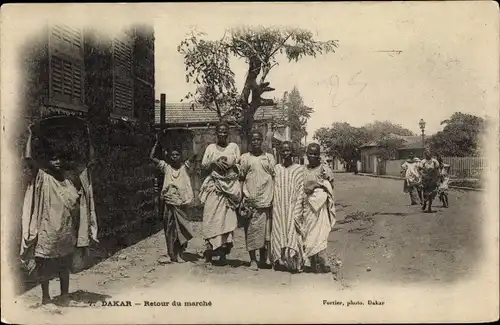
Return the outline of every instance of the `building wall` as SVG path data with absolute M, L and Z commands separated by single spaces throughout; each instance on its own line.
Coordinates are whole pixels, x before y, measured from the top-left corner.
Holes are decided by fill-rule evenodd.
M 417 157 L 422 159 L 424 150 L 423 148 L 416 148 L 414 149 L 402 149 L 398 150 L 397 155 L 397 159 L 404 159 L 402 160 L 409 158 L 410 153 L 413 153 L 415 157 Z
M 390 160 L 385 162 L 385 175 L 392 176 L 401 176 L 401 166 L 405 161 L 405 159 L 399 159 L 397 160 Z
M 140 223 L 155 213 L 153 189 L 154 171 L 148 160 L 148 146 L 154 142 L 149 132 L 153 114 L 151 109 L 154 105 L 154 35 L 152 28 L 142 26 L 128 28 L 127 33 L 136 41 L 127 50 L 132 59 L 124 64 L 126 68 L 125 78 L 132 87 L 125 91 L 116 88 L 116 71 L 124 68 L 117 65 L 117 44 L 119 37 L 112 38 L 102 36 L 98 31 L 90 29 L 70 29 L 75 33 L 63 35 L 77 35 L 68 42 L 61 37 L 61 33 L 66 33 L 66 27 L 55 28 L 47 24 L 40 33 L 25 45 L 22 68 L 26 80 L 21 91 L 25 98 L 20 113 L 21 117 L 17 145 L 19 157 L 21 157 L 27 138 L 26 126 L 42 118 L 56 115 L 76 115 L 88 120 L 92 138 L 98 161 L 92 172 L 94 187 L 94 195 L 101 237 L 110 236 L 115 231 L 119 233 L 133 228 L 134 224 Z M 23 165 L 23 177 L 20 182 L 19 198 L 23 196 L 28 183 L 33 176 L 27 166 Z M 127 96 L 129 110 L 120 110 L 118 106 L 119 96 Z M 124 122 L 119 119 L 126 115 L 132 122 Z M 21 198 L 18 202 L 18 216 L 21 212 Z M 145 82 L 135 81 L 136 77 L 145 78 Z M 64 60 L 61 66 L 60 57 Z M 16 242 L 21 239 L 17 235 Z
M 376 164 L 375 160 L 376 158 L 377 148 L 371 147 L 367 148 L 361 148 L 360 152 L 361 156 L 362 170 L 361 172 L 366 173 L 375 173 Z
M 345 172 L 346 170 L 346 169 L 343 162 L 339 159 L 334 157 L 332 161 L 333 171 L 338 172 Z

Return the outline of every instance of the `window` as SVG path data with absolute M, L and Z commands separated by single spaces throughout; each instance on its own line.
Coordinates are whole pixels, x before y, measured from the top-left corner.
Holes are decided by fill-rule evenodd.
M 115 110 L 120 111 L 124 111 L 132 110 L 133 106 L 133 89 L 130 84 L 121 81 L 117 79 L 114 84 L 114 100 Z
M 129 36 L 124 34 L 121 38 L 115 38 L 113 41 L 113 98 L 114 112 L 122 115 L 133 116 L 134 101 L 133 68 L 133 44 L 132 40 Z
M 51 84 L 52 96 L 54 99 L 58 99 L 73 103 L 83 103 L 82 88 L 82 69 L 81 65 L 75 63 L 58 57 L 54 55 L 51 58 Z
M 49 68 L 50 99 L 55 103 L 61 103 L 79 105 L 84 105 L 84 74 L 83 51 L 83 39 L 81 29 L 71 27 L 64 25 L 54 25 L 50 27 L 49 44 L 50 57 Z

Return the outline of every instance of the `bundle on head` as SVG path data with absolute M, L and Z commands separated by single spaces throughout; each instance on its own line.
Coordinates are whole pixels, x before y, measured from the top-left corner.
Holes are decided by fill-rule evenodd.
M 32 126 L 32 135 L 30 152 L 33 159 L 47 160 L 56 157 L 63 160 L 84 163 L 90 159 L 89 154 L 90 144 L 88 132 L 85 122 L 81 119 L 70 117 L 54 117 L 41 120 L 36 124 Z

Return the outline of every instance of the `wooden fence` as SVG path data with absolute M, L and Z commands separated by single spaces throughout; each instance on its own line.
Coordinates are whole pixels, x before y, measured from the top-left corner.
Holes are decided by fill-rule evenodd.
M 450 173 L 452 177 L 459 178 L 480 178 L 482 174 L 487 167 L 487 162 L 486 158 L 480 157 L 443 157 L 443 163 L 450 165 Z
M 452 178 L 465 179 L 479 179 L 487 167 L 487 162 L 485 158 L 479 157 L 443 157 L 443 163 L 450 165 L 450 175 Z M 390 160 L 385 162 L 385 169 L 380 172 L 384 175 L 396 176 L 400 176 L 401 166 L 405 160 Z

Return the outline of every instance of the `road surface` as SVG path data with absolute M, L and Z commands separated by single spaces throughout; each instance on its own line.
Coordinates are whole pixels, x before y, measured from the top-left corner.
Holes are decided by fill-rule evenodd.
M 229 257 L 229 265 L 206 267 L 199 253 L 204 245 L 201 238 L 194 238 L 189 246 L 187 256 L 189 263 L 162 265 L 157 261 L 165 251 L 165 242 L 163 232 L 159 232 L 119 252 L 88 269 L 72 276 L 71 291 L 76 291 L 74 298 L 88 301 L 125 295 L 129 292 L 146 292 L 150 290 L 161 290 L 181 281 L 192 283 L 215 284 L 233 283 L 252 286 L 256 291 L 274 288 L 277 292 L 297 286 L 318 286 L 339 290 L 347 290 L 369 283 L 387 284 L 409 283 L 420 284 L 453 282 L 471 274 L 480 249 L 480 226 L 484 219 L 479 208 L 483 205 L 481 193 L 450 190 L 450 207 L 446 209 L 437 206 L 432 214 L 422 213 L 419 206 L 409 206 L 409 199 L 402 191 L 402 181 L 347 174 L 336 174 L 335 185 L 338 223 L 330 234 L 328 253 L 331 260 L 338 259 L 343 262 L 338 273 L 317 275 L 305 273 L 296 275 L 270 270 L 251 271 L 247 266 L 249 259 L 244 247 L 243 231 L 238 228 L 235 238 L 235 248 Z M 40 288 L 36 287 L 22 295 L 21 300 L 35 306 L 40 298 Z M 54 296 L 59 294 L 59 283 L 55 280 L 50 283 Z M 194 226 L 200 234 L 200 224 Z

